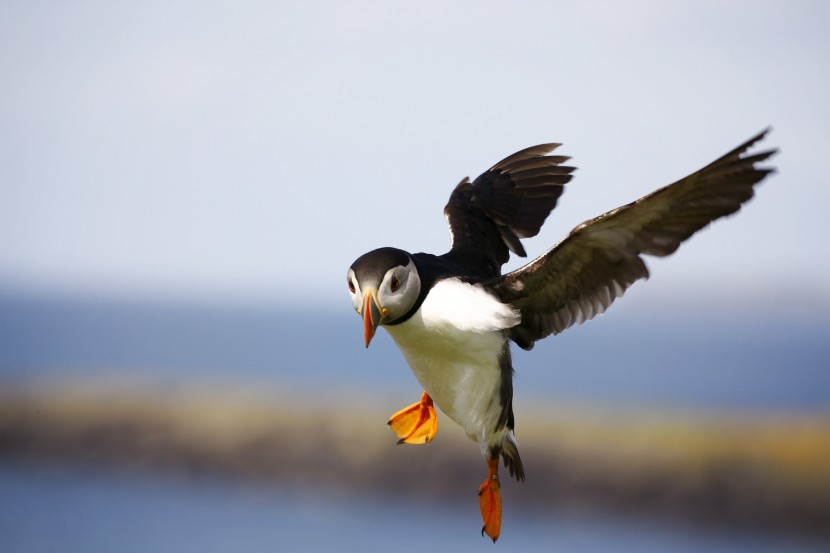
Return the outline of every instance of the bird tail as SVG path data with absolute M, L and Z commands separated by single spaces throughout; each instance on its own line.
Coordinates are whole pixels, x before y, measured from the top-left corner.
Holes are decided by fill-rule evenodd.
M 525 475 L 522 462 L 519 454 L 516 440 L 512 430 L 511 430 L 503 442 L 500 451 L 505 466 L 509 471 L 511 476 L 515 477 L 519 481 L 525 481 Z

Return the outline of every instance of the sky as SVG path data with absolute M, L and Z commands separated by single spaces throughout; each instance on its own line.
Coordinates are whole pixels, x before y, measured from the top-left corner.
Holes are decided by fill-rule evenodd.
M 464 176 L 474 177 L 513 151 L 542 142 L 558 142 L 579 170 L 538 237 L 524 241 L 531 258 L 543 253 L 582 221 L 640 197 L 703 166 L 767 126 L 775 128 L 764 145 L 782 149 L 772 163 L 780 170 L 739 214 L 702 232 L 667 260 L 652 260 L 648 301 L 681 300 L 694 305 L 723 306 L 724 299 L 830 312 L 830 263 L 825 242 L 830 233 L 830 189 L 824 165 L 830 147 L 829 4 L 824 2 L 716 1 L 674 2 L 431 1 L 415 2 L 174 2 L 3 2 L 0 9 L 0 291 L 224 299 L 350 307 L 344 278 L 349 264 L 367 250 L 386 245 L 441 254 L 450 246 L 442 209 L 454 185 Z

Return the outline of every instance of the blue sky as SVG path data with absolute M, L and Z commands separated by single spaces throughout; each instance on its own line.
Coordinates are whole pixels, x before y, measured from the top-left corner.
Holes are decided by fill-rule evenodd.
M 453 186 L 466 174 L 473 177 L 507 154 L 535 143 L 557 141 L 580 169 L 539 237 L 525 242 L 531 258 L 542 253 L 582 221 L 641 196 L 696 169 L 770 124 L 776 128 L 767 144 L 783 149 L 775 162 L 781 172 L 762 186 L 755 200 L 734 218 L 713 225 L 667 260 L 652 260 L 647 301 L 680 300 L 696 305 L 721 305 L 725 298 L 827 311 L 830 306 L 830 264 L 827 256 L 829 188 L 825 165 L 830 143 L 828 4 L 820 2 L 416 2 L 126 2 L 3 2 L 0 23 L 0 290 L 137 295 L 348 305 L 344 274 L 354 257 L 383 244 L 442 254 L 450 242 L 441 210 Z

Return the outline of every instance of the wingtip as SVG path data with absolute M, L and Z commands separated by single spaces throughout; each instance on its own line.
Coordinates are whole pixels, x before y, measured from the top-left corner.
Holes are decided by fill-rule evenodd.
M 491 167 L 489 171 L 497 170 L 509 164 L 520 160 L 538 157 L 542 157 L 552 152 L 563 144 L 560 143 L 545 143 L 525 148 L 503 159 Z
M 744 143 L 743 148 L 744 148 L 744 152 L 750 148 L 754 145 L 767 137 L 774 129 L 771 124 Z M 776 149 L 770 151 L 775 152 L 778 150 Z

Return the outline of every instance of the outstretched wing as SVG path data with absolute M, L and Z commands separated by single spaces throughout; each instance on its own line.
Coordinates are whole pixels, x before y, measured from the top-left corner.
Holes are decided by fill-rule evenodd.
M 510 337 L 523 348 L 530 349 L 536 340 L 555 334 L 604 312 L 609 305 L 637 280 L 648 277 L 648 270 L 642 258 L 643 254 L 663 257 L 675 252 L 681 243 L 714 220 L 735 212 L 754 195 L 754 187 L 775 169 L 755 166 L 776 153 L 775 149 L 752 154 L 747 153 L 751 146 L 765 137 L 767 129 L 717 160 L 696 172 L 629 204 L 578 225 L 565 239 L 528 265 L 489 282 L 501 299 L 522 312 L 522 322 L 510 330 Z
M 509 259 L 509 250 L 523 257 L 527 255 L 519 239 L 536 235 L 557 201 L 575 168 L 562 165 L 569 157 L 547 155 L 560 144 L 544 144 L 522 150 L 500 161 L 472 182 L 465 178 L 454 190 L 444 211 L 452 238 L 452 250 L 444 257 L 463 262 L 471 268 L 480 268 L 482 278 L 499 275 L 501 266 Z

